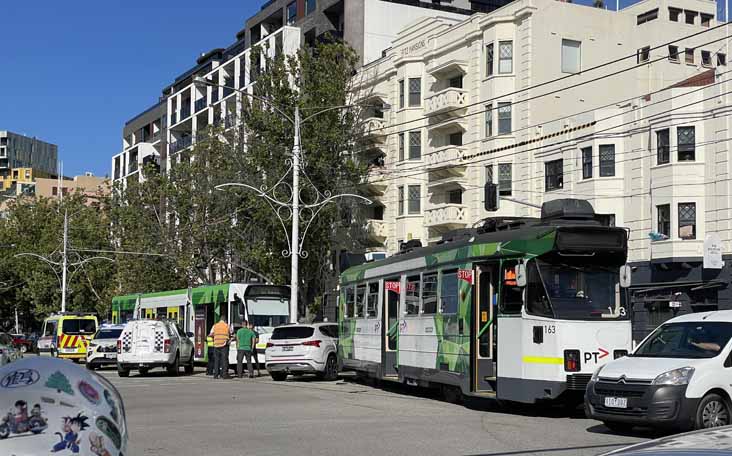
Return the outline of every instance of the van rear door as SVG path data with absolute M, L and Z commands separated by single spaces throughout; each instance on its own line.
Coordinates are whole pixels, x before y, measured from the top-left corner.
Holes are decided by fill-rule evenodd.
M 133 351 L 135 355 L 140 356 L 152 353 L 154 349 L 155 341 L 156 329 L 162 331 L 162 324 L 154 322 L 142 322 L 136 325 L 134 336 Z

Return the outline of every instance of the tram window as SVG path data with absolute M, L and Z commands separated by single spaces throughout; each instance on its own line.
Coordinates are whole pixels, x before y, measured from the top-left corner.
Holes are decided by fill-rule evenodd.
M 534 315 L 548 317 L 553 317 L 553 312 L 535 261 L 530 261 L 527 265 L 527 313 Z
M 405 315 L 419 315 L 420 287 L 420 276 L 420 275 L 407 277 L 405 300 Z
M 353 287 L 347 287 L 345 291 L 345 304 L 346 304 L 345 308 L 346 318 L 352 318 L 354 314 L 355 302 L 355 291 Z
M 423 314 L 433 314 L 437 313 L 437 294 L 438 278 L 437 273 L 431 273 L 429 274 L 425 274 L 422 279 L 422 300 L 423 298 L 422 311 Z
M 378 283 L 370 283 L 368 286 L 368 292 L 366 309 L 367 317 L 372 318 L 377 316 L 378 294 Z
M 441 298 L 441 313 L 446 314 L 455 314 L 458 310 L 458 288 L 457 271 L 452 271 L 448 272 L 444 272 L 442 276 L 441 291 L 440 300 Z
M 500 294 L 501 300 L 500 312 L 506 314 L 519 314 L 521 311 L 523 300 L 523 296 L 522 289 L 517 286 L 515 267 L 516 268 L 517 261 L 504 262 L 502 270 L 503 279 L 501 283 L 501 290 Z
M 366 296 L 366 285 L 359 285 L 356 290 L 355 315 L 356 318 L 364 318 L 364 312 Z

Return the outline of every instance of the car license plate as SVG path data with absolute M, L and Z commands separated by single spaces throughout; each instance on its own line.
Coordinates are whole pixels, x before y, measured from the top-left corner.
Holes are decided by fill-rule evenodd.
M 627 398 L 623 397 L 604 397 L 604 406 L 611 408 L 627 408 Z
M 103 356 L 107 359 L 112 359 L 116 358 L 116 355 L 114 354 L 106 354 Z
M 282 351 L 293 351 L 293 347 L 291 346 L 283 346 L 282 349 Z

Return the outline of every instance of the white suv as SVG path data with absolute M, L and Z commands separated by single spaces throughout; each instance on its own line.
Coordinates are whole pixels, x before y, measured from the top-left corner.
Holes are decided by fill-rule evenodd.
M 317 323 L 315 324 L 297 324 L 281 326 L 275 328 L 269 341 L 266 346 L 265 356 L 266 360 L 266 368 L 274 381 L 284 381 L 289 374 L 313 373 L 326 380 L 336 380 L 338 373 L 337 346 L 338 340 L 338 325 L 331 323 Z
M 149 370 L 156 367 L 165 367 L 169 375 L 178 375 L 180 366 L 183 365 L 187 374 L 193 373 L 194 367 L 194 345 L 190 338 L 193 334 L 186 334 L 175 321 L 164 320 L 135 320 L 128 322 L 117 342 L 117 365 L 119 377 L 128 377 L 131 369 L 137 369 L 141 375 L 146 375 Z
M 86 366 L 90 371 L 105 365 L 115 365 L 117 362 L 117 340 L 120 336 L 124 328 L 124 325 L 102 325 L 90 341 L 86 354 Z

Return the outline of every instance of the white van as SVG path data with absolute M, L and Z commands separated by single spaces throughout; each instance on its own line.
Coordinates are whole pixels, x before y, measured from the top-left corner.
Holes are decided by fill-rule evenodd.
M 161 320 L 135 320 L 128 322 L 117 341 L 117 361 L 118 373 L 120 377 L 129 377 L 130 370 L 137 369 L 141 375 L 146 375 L 151 368 L 162 367 L 166 369 L 170 375 L 178 375 L 180 366 L 183 365 L 187 374 L 193 373 L 194 367 L 194 345 L 190 338 L 192 334 L 186 334 L 175 321 Z
M 731 423 L 732 371 L 732 310 L 688 314 L 674 318 L 660 326 L 641 342 L 631 355 L 610 362 L 595 371 L 587 387 L 585 398 L 585 407 L 589 417 L 603 421 L 608 428 L 619 431 L 627 430 L 636 425 L 671 428 L 684 430 L 723 426 Z

